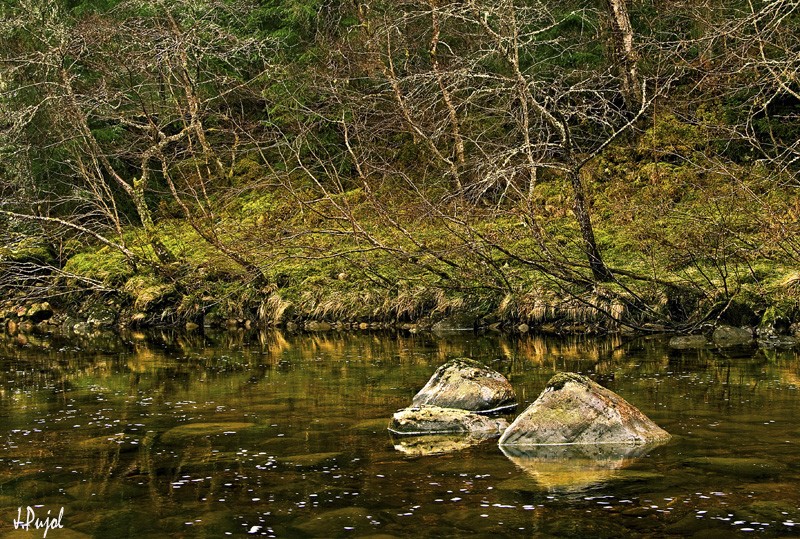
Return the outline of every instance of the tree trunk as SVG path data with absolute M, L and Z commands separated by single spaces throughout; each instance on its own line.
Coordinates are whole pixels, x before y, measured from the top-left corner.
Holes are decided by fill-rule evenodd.
M 574 201 L 573 210 L 579 225 L 586 253 L 591 271 L 595 280 L 602 282 L 606 282 L 612 280 L 612 276 L 605 264 L 603 260 L 595 239 L 589 211 L 587 205 L 585 192 L 578 172 L 570 172 L 570 179 L 573 190 Z
M 148 242 L 152 248 L 160 264 L 168 265 L 176 262 L 176 257 L 163 243 L 159 237 L 148 206 L 146 202 L 144 187 L 145 180 L 140 180 L 134 179 L 132 183 L 131 192 L 131 197 L 143 227 Z
M 622 82 L 622 92 L 628 109 L 637 110 L 641 104 L 641 99 L 639 90 L 640 84 L 637 66 L 638 56 L 633 46 L 634 36 L 625 0 L 606 0 L 609 14 L 614 45 L 614 57 Z

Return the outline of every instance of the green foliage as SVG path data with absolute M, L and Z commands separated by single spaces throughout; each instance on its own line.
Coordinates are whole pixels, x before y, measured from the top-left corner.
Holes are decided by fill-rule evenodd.
M 18 263 L 52 264 L 55 260 L 51 247 L 35 236 L 21 238 L 17 241 L 10 242 L 0 245 L 0 263 L 7 261 Z
M 96 250 L 81 252 L 71 257 L 67 262 L 64 268 L 65 272 L 100 281 L 109 286 L 120 286 L 133 275 L 133 270 L 129 263 L 121 253 L 108 247 L 103 247 Z

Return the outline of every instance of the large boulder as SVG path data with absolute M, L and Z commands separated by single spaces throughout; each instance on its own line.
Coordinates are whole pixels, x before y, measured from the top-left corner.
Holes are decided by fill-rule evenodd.
M 493 418 L 464 410 L 451 408 L 445 408 L 434 406 L 419 406 L 403 409 L 394 414 L 388 428 L 391 432 L 401 435 L 458 434 L 486 435 L 486 437 L 497 436 L 507 428 L 508 424 L 503 418 Z
M 509 381 L 501 374 L 474 360 L 461 358 L 450 361 L 439 367 L 427 383 L 413 398 L 412 406 L 430 405 L 445 408 L 453 408 L 484 413 L 495 412 L 516 407 L 516 395 Z
M 526 446 L 560 444 L 648 444 L 667 440 L 671 436 L 621 397 L 584 376 L 573 373 L 560 373 L 553 376 L 539 397 L 509 426 L 500 439 L 499 446 Z

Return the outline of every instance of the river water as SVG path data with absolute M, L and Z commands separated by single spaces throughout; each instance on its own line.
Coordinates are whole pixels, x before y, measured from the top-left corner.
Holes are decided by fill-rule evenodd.
M 791 535 L 800 531 L 800 357 L 795 350 L 672 351 L 664 338 L 513 338 L 494 335 L 291 334 L 230 332 L 203 335 L 153 332 L 65 339 L 54 336 L 5 336 L 0 339 L 0 537 L 41 537 L 45 529 L 21 528 L 29 513 L 55 524 L 46 537 L 216 537 L 252 535 L 282 537 L 573 537 Z M 385 428 L 393 412 L 406 405 L 441 363 L 462 355 L 482 361 L 509 377 L 525 409 L 556 371 L 585 373 L 631 402 L 674 436 L 670 443 L 630 455 L 556 451 L 506 456 L 492 439 L 472 446 L 457 438 L 394 439 Z

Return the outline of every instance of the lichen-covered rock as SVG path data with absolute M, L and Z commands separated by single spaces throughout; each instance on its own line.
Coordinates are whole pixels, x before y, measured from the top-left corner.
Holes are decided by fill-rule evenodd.
M 493 418 L 464 410 L 425 405 L 423 406 L 406 408 L 395 413 L 388 428 L 393 433 L 403 435 L 414 435 L 455 433 L 480 434 L 491 436 L 497 436 L 507 428 L 508 424 L 503 418 Z
M 559 373 L 552 378 L 538 398 L 506 430 L 498 443 L 502 446 L 523 446 L 561 444 L 645 444 L 668 440 L 670 435 L 620 396 L 585 377 L 574 373 Z
M 753 334 L 751 330 L 747 329 L 724 325 L 722 325 L 717 327 L 713 333 L 712 338 L 715 345 L 722 347 L 737 346 L 751 344 L 753 341 Z
M 412 406 L 428 405 L 487 413 L 513 408 L 516 404 L 516 395 L 509 381 L 501 374 L 476 361 L 464 358 L 452 360 L 439 367 L 428 382 L 413 398 Z

